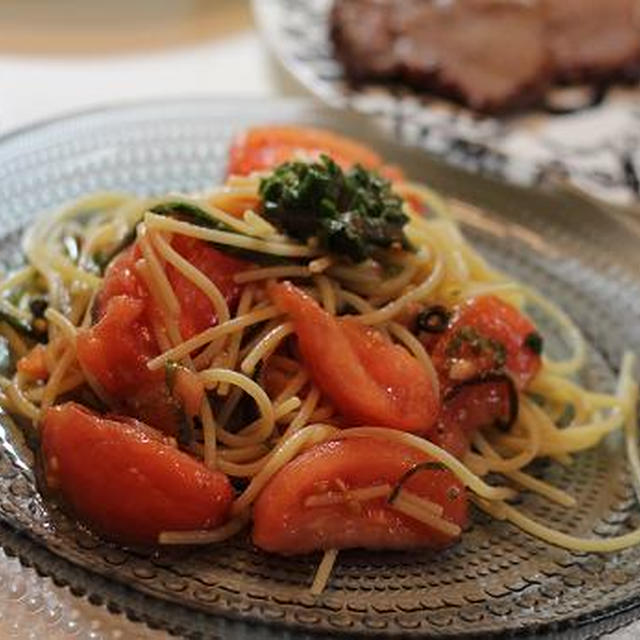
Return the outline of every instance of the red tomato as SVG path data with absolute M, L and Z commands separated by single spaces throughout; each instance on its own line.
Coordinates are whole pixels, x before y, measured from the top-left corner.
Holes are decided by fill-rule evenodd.
M 459 381 L 493 370 L 504 368 L 513 378 L 519 390 L 525 388 L 537 373 L 541 365 L 541 356 L 525 343 L 527 336 L 536 332 L 536 328 L 530 320 L 514 307 L 494 296 L 487 295 L 475 298 L 464 304 L 456 311 L 448 329 L 438 340 L 433 350 L 432 359 L 440 375 L 445 391 Z
M 441 548 L 452 542 L 453 538 L 395 510 L 382 497 L 356 503 L 351 502 L 320 506 L 309 506 L 305 501 L 311 496 L 332 491 L 346 491 L 384 484 L 395 485 L 405 472 L 429 459 L 416 449 L 399 443 L 369 438 L 354 438 L 320 444 L 305 452 L 286 465 L 271 479 L 254 504 L 253 513 L 253 542 L 266 551 L 288 554 L 305 553 L 321 549 L 338 549 L 358 547 L 377 549 L 403 549 L 419 547 Z M 443 507 L 443 518 L 462 527 L 467 521 L 467 499 L 464 487 L 450 471 L 442 469 L 431 469 L 415 473 L 402 487 Z
M 83 368 L 103 390 L 114 410 L 133 415 L 167 433 L 177 434 L 181 418 L 180 405 L 171 395 L 166 385 L 164 371 L 149 372 L 146 363 L 160 352 L 150 322 L 159 312 L 144 283 L 137 274 L 135 263 L 142 256 L 139 247 L 135 244 L 114 260 L 107 270 L 102 288 L 96 306 L 97 323 L 90 328 L 79 332 L 77 342 L 78 358 Z M 236 302 L 241 289 L 233 280 L 233 275 L 246 267 L 247 263 L 225 255 L 201 240 L 176 235 L 172 242 L 173 247 L 216 284 L 232 308 Z M 170 265 L 166 265 L 166 273 L 181 305 L 180 330 L 185 339 L 216 324 L 217 320 L 214 309 L 209 300 L 197 287 Z
M 49 377 L 49 373 L 46 362 L 45 355 L 46 350 L 43 344 L 39 344 L 34 347 L 24 356 L 18 360 L 17 367 L 18 371 L 32 379 L 37 380 L 45 380 Z
M 311 298 L 289 282 L 274 285 L 269 292 L 276 305 L 291 316 L 302 355 L 316 384 L 331 400 L 343 417 L 353 424 L 377 425 L 414 432 L 427 432 L 435 423 L 440 405 L 431 378 L 420 363 L 402 347 L 394 344 L 377 331 L 348 318 L 336 318 L 327 313 Z
M 458 459 L 463 459 L 470 449 L 470 439 L 462 429 L 457 421 L 450 421 L 441 418 L 438 422 L 435 429 L 430 433 L 428 439 L 432 442 Z
M 248 263 L 219 251 L 203 241 L 177 234 L 172 241 L 173 248 L 214 282 L 231 307 L 237 302 L 242 287 L 234 282 L 234 275 L 248 268 Z M 165 270 L 181 306 L 180 328 L 182 335 L 186 339 L 216 324 L 218 319 L 208 298 L 204 296 L 201 290 L 172 266 L 168 265 Z
M 517 398 L 512 397 L 516 393 L 515 386 L 505 377 L 487 375 L 484 379 L 480 378 L 462 383 L 449 391 L 443 402 L 437 426 L 429 436 L 433 442 L 456 457 L 461 459 L 468 452 L 471 438 L 477 430 L 496 425 L 509 425 L 515 417 L 513 413 L 517 408 Z
M 402 172 L 396 167 L 384 166 L 381 157 L 371 149 L 349 138 L 324 130 L 309 127 L 291 126 L 264 126 L 252 128 L 237 137 L 233 143 L 230 153 L 229 174 L 246 175 L 252 172 L 268 170 L 286 161 L 291 160 L 301 153 L 317 158 L 323 153 L 328 155 L 345 169 L 358 163 L 369 169 L 377 169 L 391 179 L 402 179 Z
M 124 421 L 99 417 L 78 404 L 69 403 L 48 409 L 42 424 L 41 450 L 47 487 L 60 496 L 78 518 L 106 537 L 125 543 L 155 544 L 161 531 L 179 531 L 216 528 L 227 519 L 233 496 L 229 481 L 224 474 L 211 470 L 170 444 L 151 428 L 130 419 Z
M 145 305 L 143 300 L 123 295 L 118 295 L 110 299 L 104 308 L 102 317 L 92 328 L 78 332 L 77 355 L 83 369 L 96 382 L 114 410 L 133 415 L 167 433 L 177 434 L 180 421 L 179 405 L 173 400 L 165 383 L 164 371 L 150 371 L 145 364 L 158 353 L 156 343 L 144 317 Z
M 199 414 L 206 392 L 204 384 L 196 372 L 190 370 L 182 366 L 178 366 L 173 375 L 173 385 L 172 394 L 181 404 L 185 412 L 189 416 L 195 416 Z
M 274 358 L 270 357 L 263 361 L 263 366 L 261 372 L 260 383 L 270 398 L 276 398 L 285 388 L 290 381 L 297 371 L 290 371 L 277 364 Z
M 205 242 L 197 239 L 177 234 L 171 242 L 174 249 L 214 282 L 231 307 L 238 300 L 241 287 L 234 282 L 233 275 L 249 267 L 246 262 L 224 254 Z M 137 273 L 135 264 L 142 256 L 137 243 L 127 249 L 114 260 L 108 268 L 98 300 L 97 308 L 99 317 L 107 302 L 114 296 L 123 295 L 143 300 L 148 313 L 157 313 L 146 286 Z M 215 324 L 217 320 L 213 306 L 201 290 L 171 265 L 166 265 L 166 274 L 181 305 L 180 327 L 183 337 L 187 339 Z

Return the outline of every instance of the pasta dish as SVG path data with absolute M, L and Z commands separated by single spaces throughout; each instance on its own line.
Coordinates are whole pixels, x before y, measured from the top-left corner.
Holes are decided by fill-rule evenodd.
M 40 490 L 98 534 L 126 545 L 214 544 L 247 530 L 260 551 L 283 554 L 325 553 L 311 586 L 314 594 L 323 591 L 339 550 L 356 547 L 375 549 L 446 548 L 465 534 L 470 504 L 551 544 L 578 551 L 610 552 L 640 543 L 640 530 L 619 536 L 582 538 L 563 533 L 531 518 L 514 500 L 520 492 L 534 492 L 569 509 L 577 507 L 575 497 L 532 474 L 528 467 L 535 459 L 548 458 L 563 466 L 614 431 L 624 431 L 632 473 L 638 478 L 635 359 L 631 352 L 623 357 L 615 393 L 593 392 L 578 383 L 587 351 L 584 337 L 565 312 L 536 291 L 492 267 L 464 238 L 444 200 L 426 186 L 411 183 L 366 146 L 324 130 L 276 126 L 252 128 L 234 140 L 226 183 L 205 193 L 143 198 L 117 193 L 97 193 L 37 219 L 23 235 L 25 266 L 0 279 L 0 333 L 10 348 L 13 368 L 0 377 L 0 405 L 16 419 L 37 455 Z M 572 352 L 564 359 L 551 359 L 531 313 L 563 335 Z

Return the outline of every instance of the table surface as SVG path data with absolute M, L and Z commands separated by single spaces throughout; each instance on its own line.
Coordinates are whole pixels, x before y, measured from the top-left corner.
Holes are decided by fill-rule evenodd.
M 108 103 L 166 97 L 226 96 L 259 97 L 282 95 L 303 95 L 302 90 L 273 63 L 254 29 L 248 0 L 111 0 L 106 3 L 65 0 L 48 3 L 37 0 L 4 0 L 0 5 L 0 133 L 54 115 Z
M 81 0 L 58 0 L 54 3 L 35 0 L 4 0 L 0 6 L 0 135 L 38 120 L 107 103 L 155 98 L 213 96 L 263 97 L 305 95 L 302 89 L 282 72 L 269 56 L 254 28 L 248 0 L 110 0 L 106 3 Z M 0 553 L 0 638 L 116 640 L 163 639 L 169 636 L 114 615 L 75 596 Z M 606 636 L 606 640 L 634 640 L 640 637 L 640 623 Z

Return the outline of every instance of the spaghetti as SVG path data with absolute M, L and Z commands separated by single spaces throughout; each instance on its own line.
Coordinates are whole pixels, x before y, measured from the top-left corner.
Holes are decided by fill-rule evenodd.
M 403 202 L 408 246 L 379 251 L 360 261 L 345 260 L 311 240 L 288 235 L 261 210 L 263 175 L 232 176 L 223 187 L 199 196 L 140 199 L 120 194 L 98 194 L 40 218 L 26 233 L 23 246 L 28 265 L 0 282 L 0 295 L 15 312 L 15 322 L 3 320 L 0 329 L 18 363 L 12 376 L 0 378 L 0 403 L 38 429 L 49 407 L 89 389 L 104 409 L 129 412 L 132 405 L 119 401 L 110 380 L 94 369 L 80 342 L 105 307 L 104 296 L 122 255 L 131 253 L 131 264 L 154 310 L 147 339 L 156 350 L 147 354 L 141 379 L 162 387 L 164 372 L 177 370 L 181 377 L 169 389 L 173 402 L 185 408 L 195 393 L 197 411 L 183 415 L 189 436 L 181 447 L 205 465 L 246 482 L 230 506 L 231 518 L 213 529 L 162 531 L 160 544 L 213 544 L 236 534 L 251 521 L 251 508 L 275 476 L 290 463 L 324 442 L 372 439 L 411 449 L 453 475 L 482 510 L 554 545 L 581 551 L 611 551 L 640 543 L 640 531 L 609 539 L 578 539 L 536 522 L 508 502 L 523 488 L 570 509 L 577 504 L 572 495 L 528 474 L 525 467 L 540 456 L 561 459 L 595 446 L 610 432 L 623 429 L 636 488 L 640 483 L 637 443 L 635 357 L 625 354 L 616 394 L 596 393 L 581 387 L 576 377 L 586 360 L 586 341 L 568 316 L 549 300 L 489 266 L 462 236 L 444 200 L 430 189 L 400 181 L 392 186 Z M 470 447 L 460 455 L 428 435 L 372 422 L 355 421 L 319 378 L 308 347 L 305 352 L 299 321 L 273 300 L 272 289 L 291 279 L 331 322 L 343 322 L 344 330 L 384 344 L 415 360 L 431 386 L 431 396 L 455 402 L 451 389 L 490 389 L 493 399 L 502 398 L 498 378 L 472 378 L 479 359 L 490 354 L 495 366 L 510 366 L 503 343 L 470 331 L 454 333 L 444 356 L 433 345 L 439 336 L 419 334 L 412 323 L 417 311 L 435 303 L 444 309 L 465 309 L 468 302 L 487 296 L 543 314 L 564 333 L 573 352 L 564 360 L 544 358 L 531 380 L 519 385 L 516 421 L 506 429 L 492 423 L 470 435 Z M 462 528 L 448 518 L 441 504 L 406 487 L 385 483 L 362 487 L 331 486 L 304 498 L 305 509 L 348 508 L 357 513 L 394 495 L 386 510 L 454 540 Z M 201 253 L 206 243 L 245 265 L 227 278 L 212 278 L 209 265 L 192 258 L 183 246 Z M 44 345 L 34 346 L 32 335 L 19 329 L 30 320 L 29 303 L 43 297 L 49 306 L 40 320 L 47 325 Z M 318 594 L 325 587 L 338 550 L 328 547 L 311 590 Z M 197 308 L 210 314 L 203 326 L 187 322 Z M 444 377 L 439 364 L 445 356 L 457 362 Z M 489 485 L 483 477 L 494 471 L 504 480 L 499 486 Z M 574 412 L 564 425 L 560 417 L 567 406 Z

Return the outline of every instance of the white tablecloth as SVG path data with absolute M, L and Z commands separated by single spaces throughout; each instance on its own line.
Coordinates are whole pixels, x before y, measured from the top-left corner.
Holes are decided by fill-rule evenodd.
M 299 94 L 301 90 L 274 65 L 253 29 L 247 0 L 110 0 L 106 2 L 83 0 L 58 0 L 44 3 L 37 0 L 3 0 L 0 4 L 0 134 L 38 120 L 107 103 L 176 96 L 212 96 L 264 97 Z M 74 596 L 0 553 L 0 639 L 5 637 L 55 640 L 69 637 L 96 640 L 164 639 L 169 636 L 123 619 Z M 637 640 L 640 636 L 640 624 L 607 636 L 607 640 Z
M 244 0 L 113 0 L 103 3 L 80 0 L 57 0 L 48 4 L 36 0 L 3 0 L 0 4 L 0 134 L 15 127 L 58 114 L 108 103 L 164 97 L 222 96 L 259 97 L 292 94 L 300 91 L 272 62 L 253 28 L 249 3 Z

